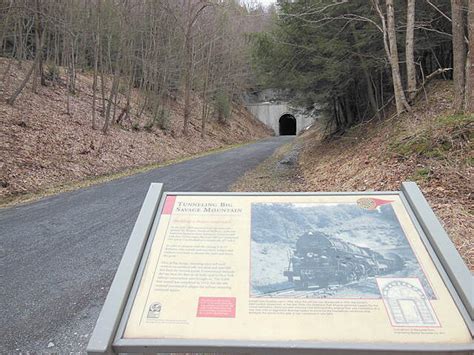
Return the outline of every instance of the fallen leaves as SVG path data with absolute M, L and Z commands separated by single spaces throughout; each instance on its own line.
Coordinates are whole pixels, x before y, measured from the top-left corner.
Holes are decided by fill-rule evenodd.
M 228 145 L 250 141 L 267 136 L 271 133 L 265 126 L 256 120 L 242 107 L 234 107 L 228 125 L 222 125 L 211 118 L 207 124 L 208 134 L 203 140 L 200 136 L 200 114 L 202 110 L 202 102 L 198 96 L 193 96 L 190 135 L 186 137 L 181 135 L 183 104 L 182 99 L 170 100 L 168 107 L 171 123 L 168 131 L 163 131 L 155 127 L 148 131 L 143 129 L 144 125 L 151 120 L 145 113 L 138 119 L 138 109 L 144 100 L 137 91 L 132 94 L 132 115 L 134 127 L 130 121 L 122 126 L 116 124 L 111 126 L 109 133 L 105 135 L 98 129 L 92 130 L 92 75 L 80 73 L 77 78 L 77 93 L 70 97 L 71 116 L 66 114 L 66 87 L 59 85 L 38 88 L 38 94 L 32 93 L 28 85 L 12 107 L 6 104 L 3 99 L 0 103 L 0 199 L 31 192 L 38 192 L 53 186 L 117 172 L 132 168 L 181 158 Z M 12 64 L 8 87 L 12 90 L 17 86 L 25 74 L 25 70 Z M 6 68 L 7 60 L 0 57 L 0 72 Z M 103 119 L 97 112 L 98 127 L 102 126 Z M 0 98 L 9 96 L 0 92 Z M 100 112 L 100 94 L 97 103 Z M 123 96 L 119 101 L 126 104 Z M 119 103 L 117 115 L 121 108 Z

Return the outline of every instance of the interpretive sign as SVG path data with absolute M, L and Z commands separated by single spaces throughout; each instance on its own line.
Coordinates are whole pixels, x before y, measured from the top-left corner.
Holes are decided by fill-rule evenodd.
M 123 283 L 118 296 L 112 288 L 88 348 L 89 352 L 113 351 L 120 352 L 180 351 L 287 352 L 329 350 L 422 351 L 439 350 L 466 352 L 472 349 L 472 277 L 460 258 L 448 262 L 435 251 L 441 247 L 451 254 L 453 246 L 437 239 L 419 220 L 424 214 L 433 212 L 418 210 L 425 205 L 411 206 L 409 190 L 415 188 L 411 197 L 423 197 L 414 184 L 406 184 L 403 192 L 377 193 L 324 193 L 294 194 L 167 193 L 162 198 L 161 206 L 150 223 L 141 247 L 128 244 L 127 251 L 135 247 L 136 265 L 129 284 L 117 280 L 120 269 L 113 284 Z M 104 328 L 110 327 L 110 334 L 104 333 Z M 439 224 L 432 226 L 439 233 Z

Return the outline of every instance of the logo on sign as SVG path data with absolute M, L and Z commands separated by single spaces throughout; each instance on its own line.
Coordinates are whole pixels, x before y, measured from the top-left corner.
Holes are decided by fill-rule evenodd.
M 150 305 L 147 318 L 159 318 L 161 312 L 162 306 L 160 302 L 155 302 Z

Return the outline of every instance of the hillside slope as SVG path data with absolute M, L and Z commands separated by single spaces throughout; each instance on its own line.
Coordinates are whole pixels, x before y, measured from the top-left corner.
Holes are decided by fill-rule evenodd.
M 375 122 L 355 128 L 339 139 L 328 142 L 315 139 L 319 132 L 313 132 L 305 138 L 306 146 L 300 158 L 301 170 L 308 187 L 313 190 L 336 190 L 340 191 L 355 190 L 398 190 L 402 181 L 417 181 L 437 215 L 443 222 L 449 234 L 470 267 L 474 269 L 474 254 L 473 179 L 473 140 L 474 116 L 455 116 L 452 106 L 452 88 L 450 83 L 439 81 L 430 87 L 426 97 L 419 98 L 412 114 L 407 114 L 387 120 L 381 123 Z
M 247 190 L 256 189 L 260 191 L 276 189 L 290 191 L 346 191 L 399 190 L 402 181 L 416 181 L 420 187 L 469 267 L 474 271 L 474 210 L 472 180 L 474 158 L 473 141 L 474 116 L 453 116 L 452 99 L 452 82 L 436 81 L 414 106 L 413 112 L 381 121 L 373 121 L 352 129 L 341 137 L 328 140 L 322 139 L 322 130 L 316 127 L 297 138 L 295 146 L 301 146 L 298 161 L 294 169 L 282 170 L 282 162 L 286 161 L 288 154 L 294 154 L 294 148 L 281 149 L 271 158 L 254 171 L 249 173 L 234 186 L 234 190 Z
M 198 96 L 193 97 L 189 136 L 185 137 L 181 133 L 183 121 L 183 103 L 180 95 L 175 99 L 170 98 L 166 106 L 169 116 L 166 130 L 148 126 L 151 119 L 146 110 L 139 116 L 144 99 L 137 91 L 132 94 L 130 119 L 124 122 L 112 124 L 108 133 L 104 136 L 100 129 L 92 130 L 92 76 L 88 73 L 79 73 L 76 80 L 77 92 L 70 96 L 70 116 L 66 112 L 67 93 L 64 77 L 61 82 L 44 87 L 38 86 L 38 95 L 32 92 L 31 83 L 25 88 L 13 107 L 5 103 L 5 99 L 20 83 L 31 63 L 24 61 L 22 69 L 13 64 L 5 81 L 1 86 L 0 97 L 0 199 L 6 200 L 25 193 L 38 192 L 50 187 L 150 164 L 154 164 L 182 158 L 228 145 L 247 142 L 270 135 L 270 131 L 262 124 L 254 119 L 245 108 L 234 105 L 231 116 L 225 124 L 218 123 L 216 119 L 211 117 L 207 125 L 207 135 L 203 140 L 200 135 L 202 102 Z M 97 95 L 97 127 L 102 128 L 103 119 L 99 113 L 103 110 L 99 91 Z M 127 99 L 120 94 L 117 107 L 117 118 Z M 4 73 L 7 67 L 7 60 L 0 57 L 0 73 Z

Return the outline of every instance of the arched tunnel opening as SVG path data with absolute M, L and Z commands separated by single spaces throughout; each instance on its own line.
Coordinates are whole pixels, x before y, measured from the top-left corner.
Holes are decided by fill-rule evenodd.
M 296 120 L 294 116 L 289 114 L 285 114 L 279 118 L 279 134 L 282 135 L 296 135 Z

